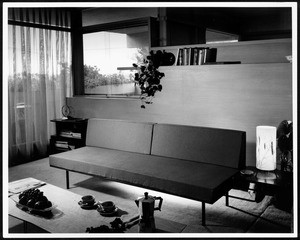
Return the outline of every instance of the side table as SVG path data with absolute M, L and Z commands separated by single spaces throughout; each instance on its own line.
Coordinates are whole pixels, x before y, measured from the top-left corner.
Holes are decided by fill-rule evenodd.
M 244 184 L 250 185 L 250 183 L 255 184 L 255 188 L 250 190 L 255 190 L 255 201 L 259 202 L 267 195 L 274 196 L 275 200 L 274 204 L 279 208 L 286 211 L 291 211 L 293 198 L 293 176 L 292 172 L 287 172 L 279 170 L 269 171 L 264 171 L 260 170 L 253 166 L 249 166 L 244 169 L 247 174 L 241 172 L 235 179 L 235 185 L 240 186 Z M 252 172 L 252 174 L 248 173 Z
M 50 154 L 52 154 L 70 150 L 77 148 L 79 148 L 85 146 L 86 134 L 88 119 L 74 118 L 70 119 L 54 119 L 50 121 L 54 123 L 55 123 L 56 129 L 56 134 L 51 136 L 50 143 Z

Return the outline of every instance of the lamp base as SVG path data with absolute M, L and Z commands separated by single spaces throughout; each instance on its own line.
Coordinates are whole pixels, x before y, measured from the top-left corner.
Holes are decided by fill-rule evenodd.
M 256 177 L 259 179 L 270 180 L 276 179 L 276 174 L 272 171 L 265 171 L 259 170 L 259 172 L 258 172 Z

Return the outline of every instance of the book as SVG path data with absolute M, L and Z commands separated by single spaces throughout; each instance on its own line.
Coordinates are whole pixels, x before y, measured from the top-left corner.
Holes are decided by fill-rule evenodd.
M 70 131 L 61 131 L 60 134 L 60 136 L 65 137 L 73 138 L 77 138 L 80 139 L 81 137 L 81 133 L 77 133 Z
M 198 48 L 194 48 L 193 51 L 193 65 L 198 65 L 198 55 L 199 49 Z
M 202 65 L 204 63 L 204 59 L 205 49 L 203 48 L 199 48 L 198 57 L 198 65 Z
M 183 49 L 181 48 L 179 49 L 178 50 L 178 58 L 176 64 L 176 65 L 181 66 L 179 65 L 183 65 Z
M 184 48 L 183 55 L 183 65 L 189 65 L 189 48 Z
M 203 48 L 203 63 L 202 64 L 206 63 L 207 62 L 207 58 L 208 50 L 210 48 L 205 47 L 207 48 Z
M 180 49 L 178 47 L 177 52 L 175 58 L 175 64 L 174 62 L 175 67 L 177 65 L 179 65 L 178 62 Z
M 56 141 L 55 144 L 56 147 L 61 148 L 68 149 L 69 145 L 68 147 L 68 142 L 64 141 Z

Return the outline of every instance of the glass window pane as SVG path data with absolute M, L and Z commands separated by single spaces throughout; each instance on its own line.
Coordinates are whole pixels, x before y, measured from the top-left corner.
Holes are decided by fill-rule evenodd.
M 113 95 L 117 94 L 128 95 L 135 95 L 139 94 L 134 83 L 134 77 L 135 69 L 130 69 L 133 63 L 140 63 L 148 53 L 149 49 L 148 30 L 146 26 L 142 27 L 127 28 L 110 31 L 105 31 L 87 34 L 83 34 L 84 48 L 84 70 L 85 94 L 98 94 Z

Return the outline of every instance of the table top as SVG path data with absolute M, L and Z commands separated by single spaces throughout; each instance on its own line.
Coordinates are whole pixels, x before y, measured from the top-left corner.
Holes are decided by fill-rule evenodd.
M 82 196 L 61 188 L 38 180 L 33 178 L 27 178 L 21 180 L 9 183 L 9 215 L 33 224 L 51 233 L 85 233 L 88 227 L 98 227 L 101 225 L 106 225 L 110 227 L 110 223 L 117 217 L 120 217 L 123 222 L 127 221 L 134 215 L 119 215 L 118 213 L 114 216 L 103 216 L 95 209 L 91 209 L 89 210 L 81 208 L 78 203 L 81 199 Z M 43 191 L 45 196 L 51 201 L 54 206 L 52 210 L 53 215 L 50 219 L 32 214 L 22 210 L 15 205 L 18 200 L 19 193 L 23 191 L 27 188 L 31 188 L 32 187 L 38 187 L 40 191 Z M 158 232 L 180 232 L 184 229 L 185 225 L 171 221 L 158 218 L 156 218 L 156 225 Z M 137 233 L 137 226 L 134 226 L 126 232 L 133 233 Z
M 55 207 L 52 209 L 53 217 L 49 219 L 31 214 L 22 210 L 16 206 L 16 204 L 14 200 L 18 200 L 18 194 L 11 195 L 9 201 L 9 214 L 15 217 L 31 223 L 49 232 L 54 233 L 85 233 L 87 228 L 88 227 L 100 225 L 109 225 L 109 222 L 113 221 L 115 217 L 105 217 L 101 216 L 99 212 L 95 210 L 86 210 L 81 208 L 78 203 L 82 196 L 79 195 L 72 192 L 55 186 L 47 183 L 39 188 L 41 192 L 43 190 L 45 196 L 50 200 Z M 19 182 L 20 184 L 25 183 L 32 181 L 32 178 L 27 178 Z M 11 185 L 12 183 L 8 184 Z
M 70 123 L 79 123 L 86 122 L 89 120 L 85 118 L 73 118 L 67 119 L 67 118 L 65 119 L 61 118 L 59 119 L 53 119 L 49 121 L 51 122 L 55 122 Z
M 252 171 L 252 174 L 242 174 L 241 172 L 240 176 L 245 180 L 249 182 L 255 183 L 259 183 L 269 185 L 280 187 L 284 187 L 288 185 L 292 184 L 292 173 L 290 172 L 285 172 L 275 169 L 277 170 L 271 171 L 264 171 L 260 170 L 255 167 L 251 166 L 249 166 L 244 169 Z

